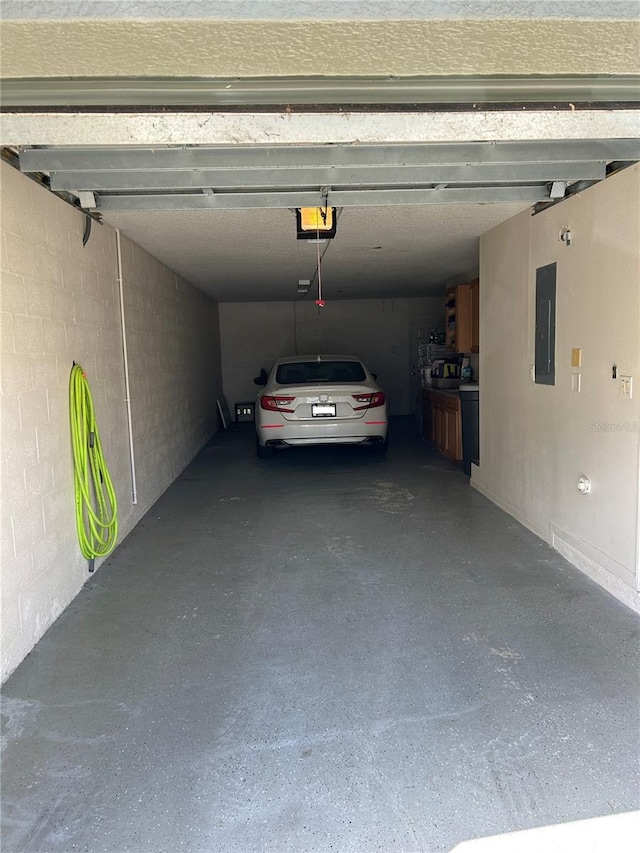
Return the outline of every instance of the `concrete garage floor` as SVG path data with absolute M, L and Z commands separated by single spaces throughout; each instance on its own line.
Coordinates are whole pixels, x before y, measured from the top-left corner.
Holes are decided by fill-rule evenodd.
M 255 458 L 252 432 L 241 428 L 216 437 L 132 532 L 4 686 L 5 747 L 2 758 L 2 851 L 250 852 L 255 851 L 445 851 L 465 839 L 638 808 L 638 618 L 474 490 L 460 470 L 414 438 L 410 422 L 398 421 L 386 460 L 352 448 L 294 451 L 263 462 Z

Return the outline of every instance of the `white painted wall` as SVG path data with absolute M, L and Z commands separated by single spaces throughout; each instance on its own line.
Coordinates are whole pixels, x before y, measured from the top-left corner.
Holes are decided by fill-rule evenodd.
M 358 355 L 377 376 L 388 395 L 392 415 L 409 415 L 415 386 L 410 371 L 415 359 L 411 349 L 411 324 L 440 329 L 444 327 L 444 292 L 442 297 L 428 297 L 416 299 L 385 299 L 328 301 L 323 309 L 316 307 L 312 299 L 295 302 L 225 303 L 219 305 L 224 392 L 231 408 L 235 402 L 253 400 L 258 390 L 252 381 L 262 367 L 269 369 L 278 357 L 299 353 L 337 353 Z
M 529 527 L 587 573 L 631 606 L 638 607 L 639 447 L 640 400 L 640 169 L 637 165 L 534 217 L 524 213 L 485 234 L 481 240 L 480 289 L 481 465 L 473 475 L 473 485 Z M 528 374 L 534 361 L 535 275 L 537 267 L 557 262 L 556 386 L 535 385 Z M 614 363 L 619 373 L 634 376 L 635 388 L 631 401 L 620 394 L 620 383 L 610 377 Z M 582 473 L 593 479 L 593 494 L 580 496 L 575 484 Z M 573 242 L 568 248 L 557 237 L 565 224 L 571 227 Z M 582 348 L 582 368 L 571 368 L 571 347 Z M 581 373 L 581 393 L 571 392 L 571 372 Z
M 120 540 L 124 537 L 216 429 L 215 399 L 221 390 L 217 305 L 127 240 L 122 241 L 139 503 L 132 506 L 117 272 L 115 232 L 110 227 L 94 225 L 87 247 L 82 247 L 84 216 L 4 163 L 1 167 L 1 389 L 2 470 L 1 474 L 2 598 L 2 679 L 7 677 L 82 587 L 88 570 L 76 540 L 68 403 L 69 374 L 74 359 L 85 368 L 92 392 L 104 451 L 119 501 Z

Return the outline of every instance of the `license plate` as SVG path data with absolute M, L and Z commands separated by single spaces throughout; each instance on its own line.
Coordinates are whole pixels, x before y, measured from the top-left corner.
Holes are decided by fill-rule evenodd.
M 312 412 L 311 410 L 312 417 L 317 417 L 321 418 L 326 417 L 330 418 L 332 417 L 336 417 L 336 404 L 312 404 Z

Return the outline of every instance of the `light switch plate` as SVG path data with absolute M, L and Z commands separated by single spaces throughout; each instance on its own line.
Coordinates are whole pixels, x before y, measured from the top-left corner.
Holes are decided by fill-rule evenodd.
M 626 375 L 620 375 L 619 379 L 620 381 L 620 394 L 630 399 L 632 398 L 633 382 L 633 377 Z
M 571 367 L 578 368 L 582 366 L 581 362 L 582 356 L 582 352 L 581 348 L 572 348 L 571 353 Z
M 575 392 L 581 392 L 581 374 L 574 371 L 571 375 L 571 390 Z

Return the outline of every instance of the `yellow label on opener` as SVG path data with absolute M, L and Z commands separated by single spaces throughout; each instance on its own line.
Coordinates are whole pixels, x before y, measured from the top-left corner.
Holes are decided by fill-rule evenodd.
M 333 208 L 315 207 L 304 207 L 300 209 L 301 217 L 301 228 L 305 231 L 327 231 L 332 229 L 333 225 Z

